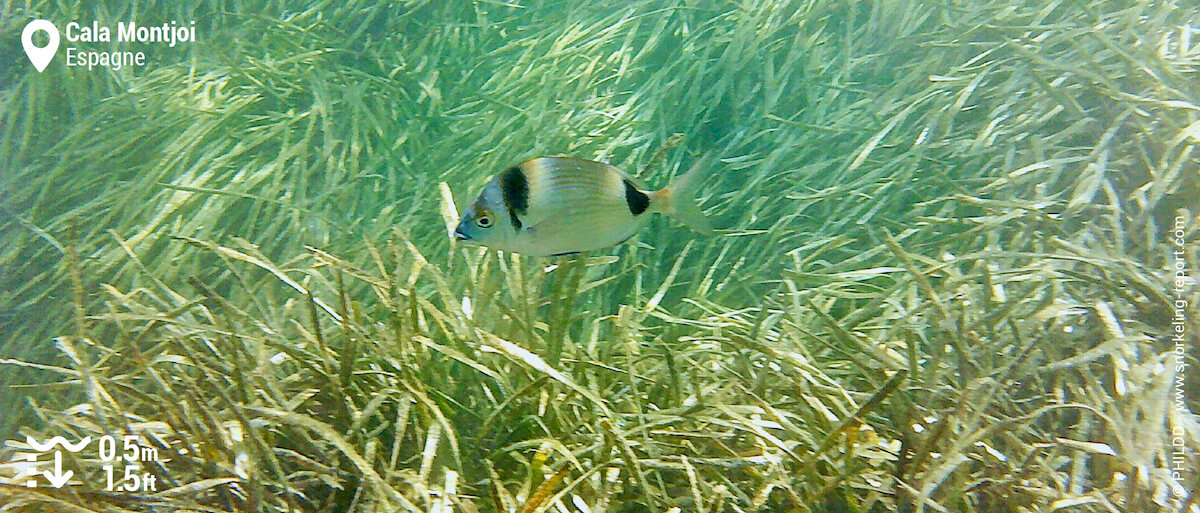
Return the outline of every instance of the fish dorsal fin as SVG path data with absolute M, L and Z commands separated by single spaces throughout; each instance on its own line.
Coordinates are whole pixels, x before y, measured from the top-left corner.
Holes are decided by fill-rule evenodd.
M 651 192 L 646 183 L 642 179 L 631 174 L 617 167 L 605 164 L 619 174 L 623 179 L 631 183 L 639 190 L 645 192 Z
M 554 157 L 544 157 L 547 159 L 552 159 L 577 166 L 586 169 L 594 169 L 597 171 L 606 170 L 610 170 L 618 174 L 624 180 L 628 180 L 640 190 L 649 192 L 645 182 L 639 178 L 634 176 L 620 168 L 609 164 L 597 161 L 565 156 L 556 156 Z

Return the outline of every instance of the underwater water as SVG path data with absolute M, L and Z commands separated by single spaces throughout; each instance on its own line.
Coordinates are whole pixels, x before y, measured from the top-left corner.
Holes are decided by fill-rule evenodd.
M 0 192 L 0 511 L 411 512 L 1200 512 L 1197 347 L 1200 245 L 1200 10 L 1187 1 L 662 1 L 112 2 L 0 4 Z M 561 155 L 609 163 L 657 190 L 701 163 L 694 196 L 716 233 L 701 234 L 658 214 L 624 244 L 562 257 L 527 256 L 455 242 L 454 226 L 493 175 L 531 158 Z

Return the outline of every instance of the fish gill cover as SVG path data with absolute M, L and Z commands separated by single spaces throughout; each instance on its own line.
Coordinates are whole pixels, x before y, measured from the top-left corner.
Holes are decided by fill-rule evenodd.
M 9 511 L 327 511 L 502 512 L 699 511 L 1195 511 L 1200 430 L 1195 416 L 1200 118 L 1200 14 L 1175 2 L 664 1 L 644 2 L 192 2 L 9 3 L 0 8 L 0 107 L 0 430 L 9 442 L 0 452 L 0 508 Z M 711 150 L 718 156 L 697 197 L 722 234 L 700 238 L 659 218 L 627 244 L 576 258 L 526 258 L 452 244 L 444 223 L 494 173 L 533 156 L 560 154 L 609 162 L 663 185 Z M 39 73 L 14 44 L 30 20 L 195 25 L 195 41 L 172 46 L 68 41 L 116 58 L 145 48 L 145 65 L 81 67 L 57 58 Z M 101 441 L 56 462 L 73 477 L 18 478 L 29 440 L 125 437 L 141 443 L 138 491 L 108 489 Z

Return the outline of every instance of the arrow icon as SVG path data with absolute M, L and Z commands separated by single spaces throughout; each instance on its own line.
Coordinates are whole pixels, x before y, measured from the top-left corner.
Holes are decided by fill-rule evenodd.
M 43 471 L 43 474 L 52 486 L 56 488 L 62 488 L 73 475 L 73 471 L 68 470 L 64 474 L 62 471 L 62 455 L 61 451 L 55 451 L 54 471 Z

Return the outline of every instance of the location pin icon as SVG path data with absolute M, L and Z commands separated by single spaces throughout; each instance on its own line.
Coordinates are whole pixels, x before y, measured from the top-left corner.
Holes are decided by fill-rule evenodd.
M 60 39 L 59 33 L 54 25 L 49 20 L 37 19 L 28 23 L 22 31 L 22 45 L 27 55 L 39 73 L 47 67 L 56 53 Z M 50 39 L 46 46 L 39 48 L 33 44 L 33 34 L 39 30 L 46 32 Z

